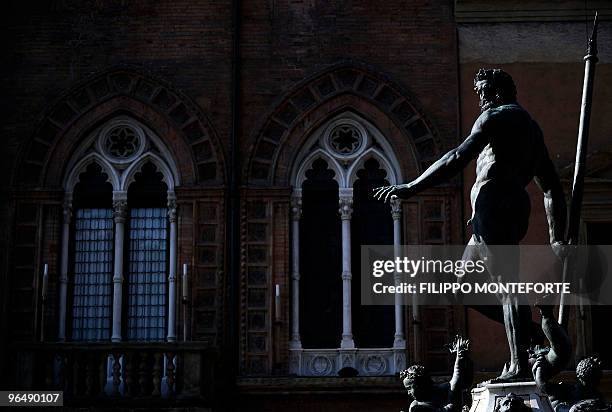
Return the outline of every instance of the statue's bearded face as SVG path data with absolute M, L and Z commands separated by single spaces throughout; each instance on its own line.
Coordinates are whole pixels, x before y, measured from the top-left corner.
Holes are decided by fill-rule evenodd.
M 483 112 L 489 109 L 498 105 L 497 100 L 498 100 L 496 90 L 489 81 L 485 80 L 481 80 L 476 82 L 474 89 L 479 97 L 479 106 Z

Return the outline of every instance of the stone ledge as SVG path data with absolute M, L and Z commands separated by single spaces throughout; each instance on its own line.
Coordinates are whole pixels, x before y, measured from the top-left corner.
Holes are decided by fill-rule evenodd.
M 381 393 L 403 395 L 405 391 L 398 376 L 360 377 L 343 378 L 339 377 L 305 377 L 287 376 L 263 377 L 240 377 L 236 379 L 237 391 L 241 394 L 260 395 L 302 393 L 303 394 L 327 394 L 350 393 Z M 604 370 L 600 388 L 605 397 L 612 398 L 612 370 Z M 474 372 L 474 383 L 481 382 L 497 376 L 495 372 Z M 561 372 L 554 381 L 574 382 L 576 374 L 570 370 Z M 431 378 L 436 382 L 448 381 L 451 376 L 435 375 Z
M 236 382 L 238 392 L 242 394 L 256 394 L 260 395 L 286 393 L 308 393 L 327 394 L 344 393 L 348 392 L 353 393 L 384 393 L 403 394 L 405 391 L 398 377 L 394 376 L 374 377 L 354 377 L 350 378 L 332 377 L 296 377 L 287 376 L 283 377 L 266 377 L 238 378 Z
M 499 6 L 500 2 L 494 2 L 483 0 L 455 0 L 455 18 L 458 23 L 498 22 L 559 21 L 584 21 L 585 17 L 584 1 L 578 0 L 554 1 L 556 0 L 545 1 L 523 0 L 504 2 L 503 6 Z M 603 0 L 589 0 L 587 12 L 591 21 L 595 10 L 598 10 L 600 20 L 612 20 L 612 7 L 609 1 Z

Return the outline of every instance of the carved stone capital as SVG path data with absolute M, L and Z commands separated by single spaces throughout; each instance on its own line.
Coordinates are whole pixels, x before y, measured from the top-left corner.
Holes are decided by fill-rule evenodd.
M 339 211 L 342 220 L 347 220 L 351 219 L 352 214 L 353 210 L 353 199 L 351 195 L 351 197 L 345 196 L 341 196 L 339 199 Z
M 167 205 L 168 209 L 167 213 L 169 220 L 171 223 L 175 223 L 177 220 L 177 204 L 176 199 L 173 195 L 172 197 L 169 193 L 168 198 Z
M 127 200 L 123 199 L 116 199 L 118 200 L 113 200 L 113 216 L 116 223 L 124 223 L 127 213 Z
M 71 222 L 73 213 L 72 212 L 72 205 L 70 204 L 68 205 L 64 204 L 63 209 L 63 220 L 64 224 L 70 224 Z
M 63 204 L 63 214 L 64 224 L 70 224 L 72 216 L 72 192 L 66 192 L 64 197 Z
M 291 212 L 292 220 L 297 221 L 299 221 L 302 215 L 302 197 L 300 196 L 292 196 L 291 201 Z
M 391 208 L 391 212 L 393 220 L 399 220 L 401 217 L 401 209 L 402 211 L 401 200 L 398 198 L 392 198 L 390 201 Z

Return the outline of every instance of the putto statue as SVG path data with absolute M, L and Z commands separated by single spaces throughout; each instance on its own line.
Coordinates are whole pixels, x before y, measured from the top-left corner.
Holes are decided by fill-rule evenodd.
M 566 204 L 561 184 L 544 142 L 542 132 L 535 120 L 517 103 L 515 85 L 510 75 L 499 69 L 480 69 L 474 78 L 474 88 L 480 99 L 481 114 L 474 124 L 470 134 L 457 148 L 451 150 L 413 181 L 406 184 L 388 186 L 375 189 L 374 197 L 380 200 L 388 201 L 395 197 L 407 199 L 456 175 L 477 157 L 476 171 L 477 177 L 471 191 L 472 216 L 470 222 L 473 233 L 462 260 L 497 262 L 487 268 L 493 279 L 504 282 L 514 282 L 518 278 L 519 259 L 518 252 L 511 257 L 504 255 L 503 259 L 497 255 L 492 245 L 518 245 L 525 235 L 528 227 L 530 211 L 530 200 L 525 188 L 534 179 L 544 193 L 544 204 L 549 226 L 550 242 L 555 252 L 562 257 L 566 252 L 564 237 L 566 222 Z M 491 382 L 512 381 L 530 377 L 527 352 L 531 338 L 531 311 L 529 305 L 521 305 L 517 296 L 509 294 L 501 297 L 503 316 L 510 352 L 510 362 L 504 372 Z
M 609 405 L 606 404 L 604 398 L 598 390 L 598 386 L 602 375 L 600 362 L 598 358 L 592 356 L 584 359 L 579 362 L 576 368 L 576 381 L 574 384 L 564 383 L 553 383 L 543 378 L 547 376 L 545 363 L 543 357 L 539 357 L 536 361 L 533 367 L 534 378 L 540 390 L 548 395 L 554 408 L 558 412 L 571 410 L 574 411 L 597 411 L 601 410 L 612 411 Z
M 456 354 L 452 378 L 449 382 L 441 383 L 434 383 L 424 367 L 420 365 L 413 365 L 400 373 L 400 378 L 411 400 L 408 412 L 457 412 L 462 411 L 464 392 L 469 389 L 472 383 L 473 376 L 472 363 L 469 357 L 469 340 L 458 336 L 449 347 L 450 352 Z
M 580 361 L 576 368 L 576 384 L 550 382 L 553 377 L 565 368 L 571 356 L 572 346 L 566 331 L 558 323 L 553 314 L 553 307 L 546 305 L 538 305 L 541 315 L 542 329 L 551 347 L 537 347 L 531 350 L 532 371 L 534 380 L 541 391 L 547 395 L 556 412 L 579 411 L 612 411 L 597 388 L 602 374 L 600 360 L 594 356 L 588 357 Z
M 591 399 L 587 400 L 581 401 L 572 406 L 569 410 L 569 412 L 612 412 L 612 407 L 599 399 Z

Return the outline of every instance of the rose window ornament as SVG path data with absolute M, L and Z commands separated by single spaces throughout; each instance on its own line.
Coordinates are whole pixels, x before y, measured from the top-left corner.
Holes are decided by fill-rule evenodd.
M 112 163 L 128 163 L 138 156 L 144 149 L 144 144 L 145 140 L 144 133 L 140 127 L 131 124 L 124 121 L 114 122 L 103 129 L 98 144 L 99 149 Z
M 106 141 L 106 149 L 109 154 L 115 158 L 124 159 L 133 155 L 137 150 L 140 144 L 139 138 L 134 130 L 125 126 L 118 126 L 109 131 Z
M 341 156 L 349 156 L 356 153 L 361 148 L 363 139 L 359 130 L 354 126 L 350 124 L 343 124 L 334 127 L 330 133 L 329 139 L 329 143 L 332 149 Z

